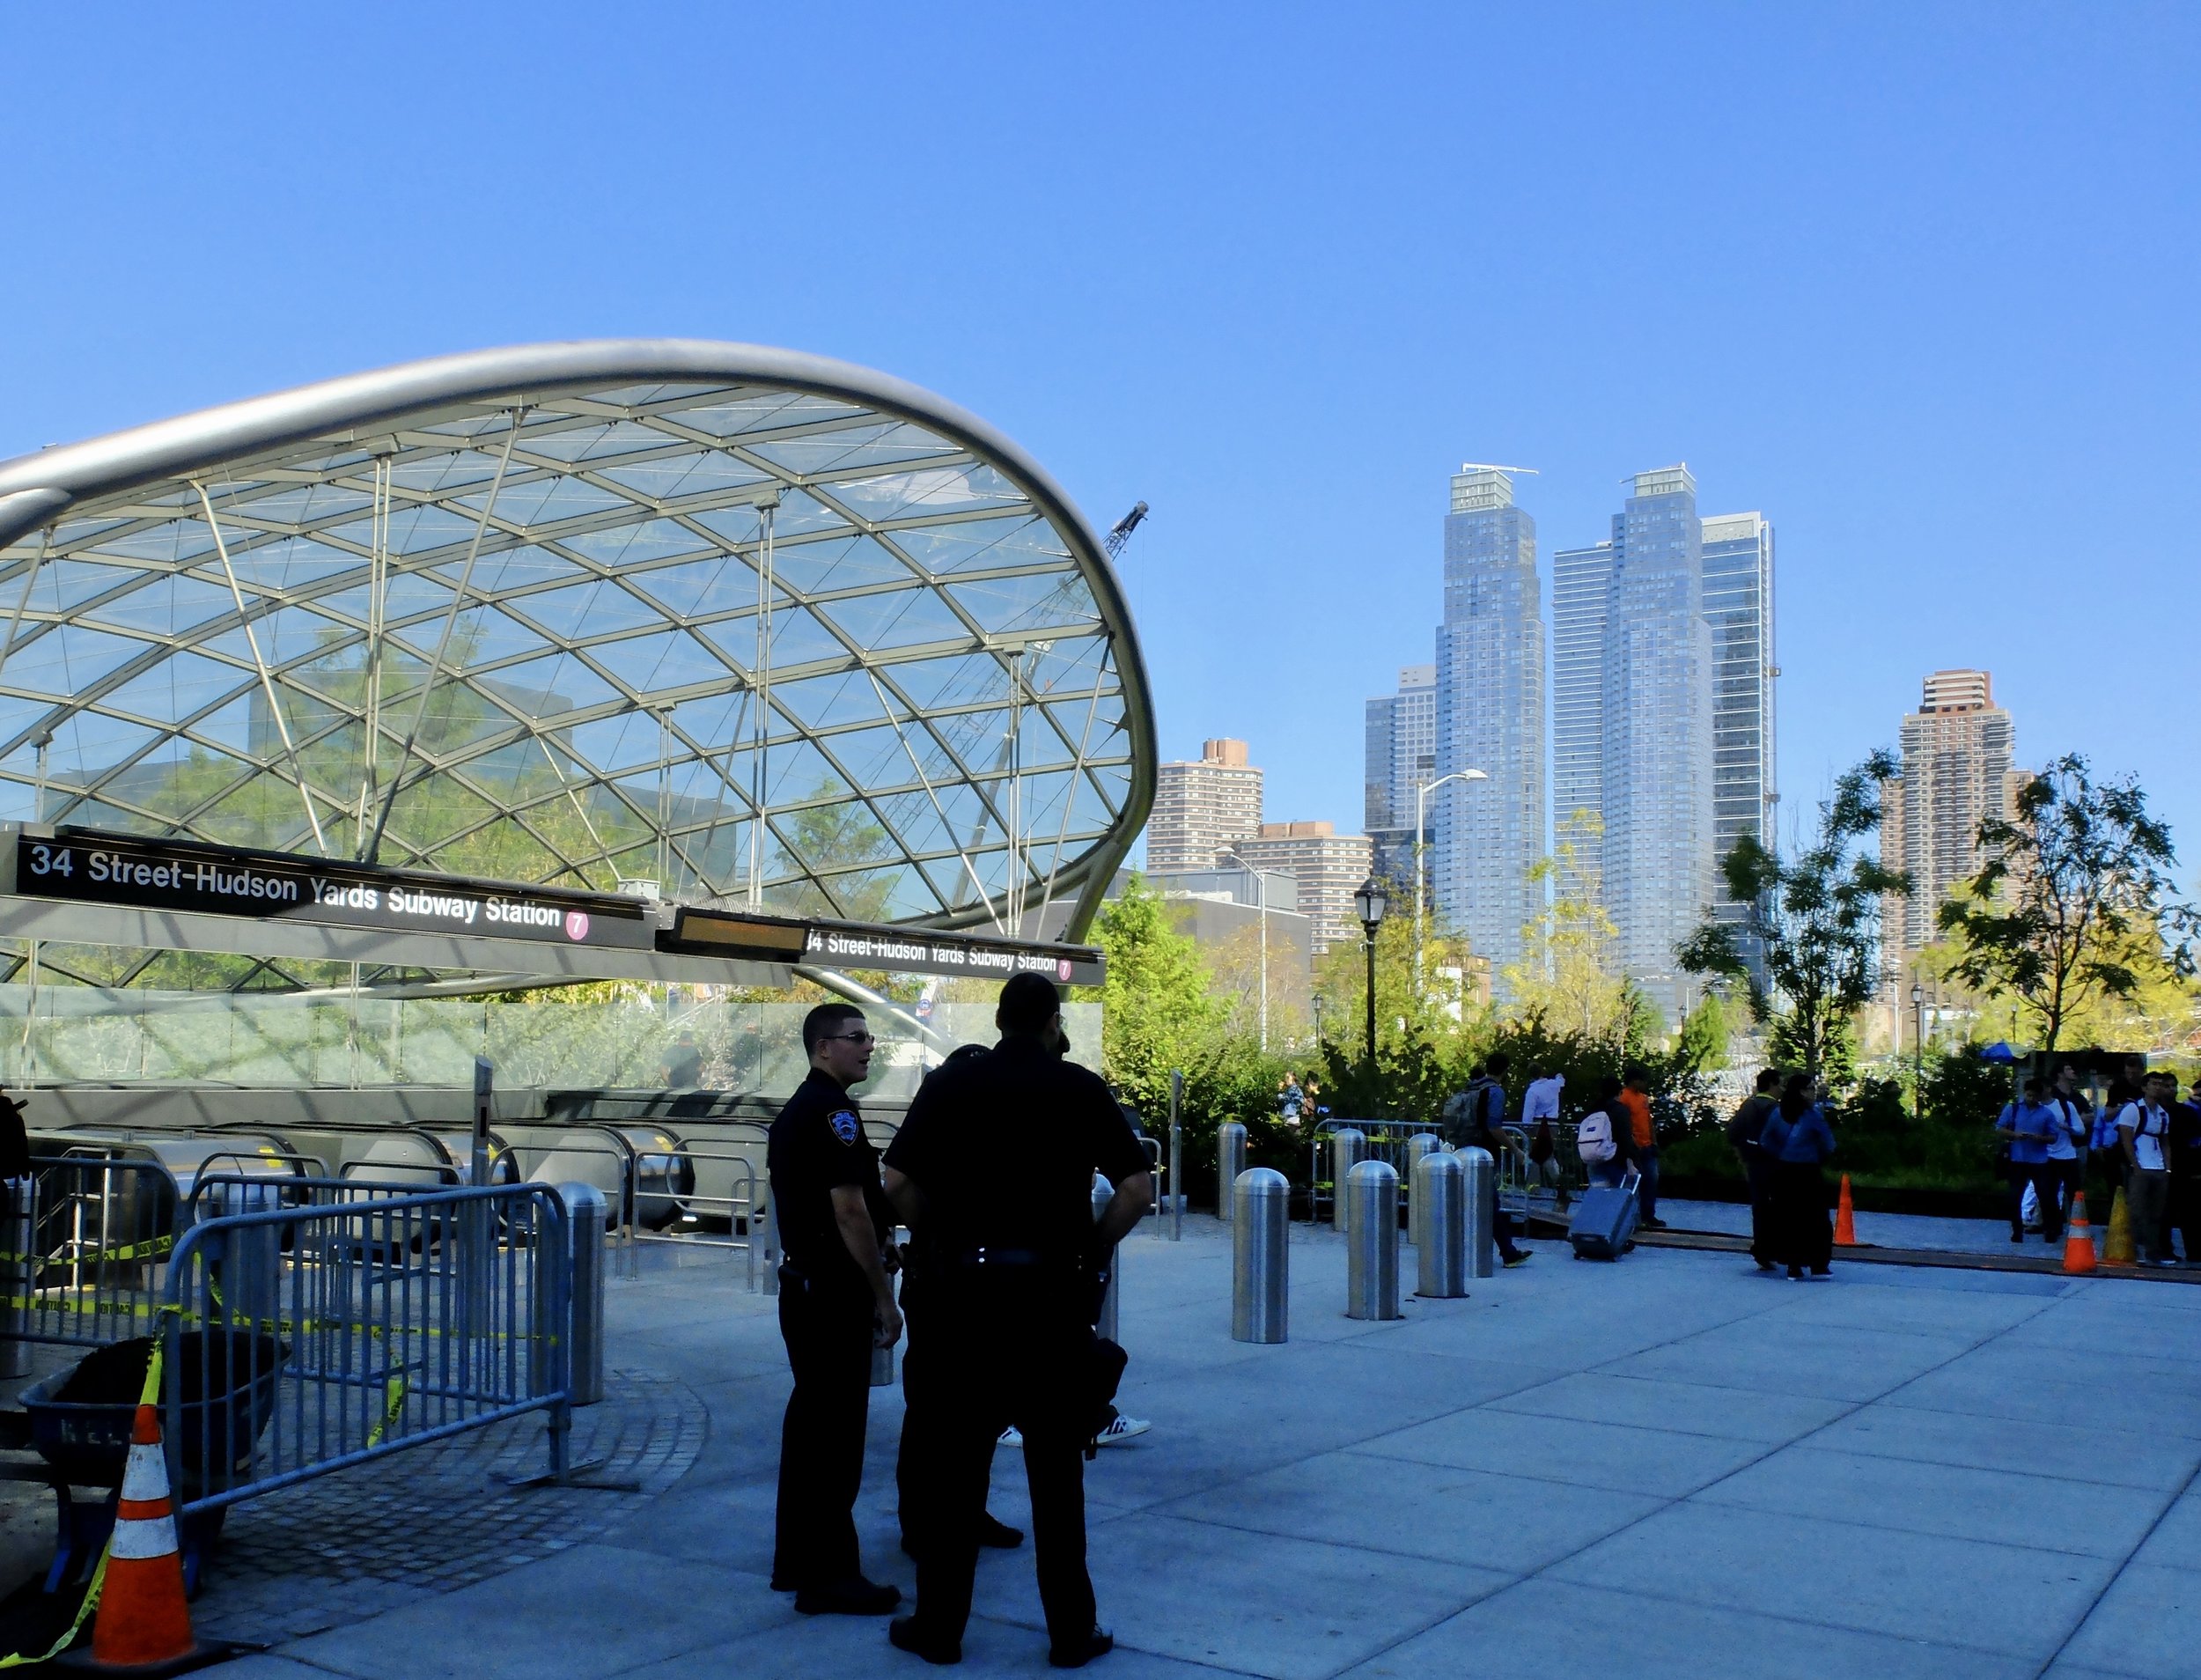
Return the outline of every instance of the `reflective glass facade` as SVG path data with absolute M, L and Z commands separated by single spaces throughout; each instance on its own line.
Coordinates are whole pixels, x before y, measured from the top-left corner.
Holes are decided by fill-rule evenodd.
M 1712 637 L 1711 700 L 1714 856 L 1720 859 L 1744 836 L 1771 842 L 1777 796 L 1774 700 L 1773 530 L 1761 514 L 1751 512 L 1704 518 L 1702 526 L 1704 613 Z M 1737 925 L 1747 919 L 1746 907 L 1728 901 L 1721 883 L 1716 909 L 1723 920 Z M 1754 968 L 1762 966 L 1762 954 L 1752 944 L 1744 954 Z

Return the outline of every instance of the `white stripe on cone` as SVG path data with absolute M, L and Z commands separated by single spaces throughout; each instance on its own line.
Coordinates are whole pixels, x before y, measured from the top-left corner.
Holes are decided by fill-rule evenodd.
M 173 1516 L 165 1515 L 154 1518 L 120 1518 L 114 1524 L 110 1555 L 115 1559 L 156 1559 L 176 1553 L 178 1547 Z
M 170 1493 L 163 1448 L 158 1443 L 133 1444 L 130 1449 L 120 1495 L 123 1500 L 147 1501 L 169 1499 Z

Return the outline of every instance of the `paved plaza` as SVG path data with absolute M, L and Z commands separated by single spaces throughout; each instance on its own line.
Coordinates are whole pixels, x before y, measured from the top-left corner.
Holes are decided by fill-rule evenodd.
M 1143 1233 L 1126 1244 L 1123 1333 L 1132 1357 L 1123 1404 L 1154 1430 L 1088 1467 L 1093 1576 L 1119 1650 L 1095 1668 L 1115 1680 L 1227 1672 L 1286 1677 L 1626 1675 L 1632 1680 L 2168 1680 L 2201 1674 L 2201 1289 L 2178 1285 L 1838 1264 L 1833 1281 L 1792 1286 L 1731 1255 L 1644 1248 L 1614 1266 L 1572 1263 L 1558 1243 L 1457 1301 L 1409 1301 L 1402 1323 L 1345 1320 L 1343 1248 L 1332 1234 L 1294 1227 L 1291 1343 L 1263 1348 L 1230 1341 L 1228 1231 L 1192 1219 L 1178 1245 Z M 582 1538 L 528 1536 L 524 1562 L 472 1581 L 434 1581 L 395 1604 L 216 1670 L 236 1680 L 585 1680 L 728 1672 L 749 1679 L 925 1671 L 885 1645 L 883 1621 L 802 1617 L 767 1587 L 778 1418 L 788 1387 L 770 1301 L 740 1291 L 738 1267 L 712 1256 L 655 1250 L 643 1276 L 613 1284 L 611 1363 L 700 1400 L 708 1425 L 690 1467 L 654 1492 L 558 1493 L 605 1503 Z M 964 1667 L 976 1675 L 1047 1673 L 1029 1551 L 984 1557 Z M 875 1390 L 870 1463 L 858 1514 L 869 1570 L 909 1589 L 914 1572 L 896 1549 L 892 1470 L 900 1391 Z M 991 1508 L 1014 1524 L 1027 1515 L 1017 1454 L 999 1455 Z M 210 1623 L 261 1577 L 216 1579 L 199 1607 Z M 230 1530 L 246 1546 L 261 1516 L 247 1507 Z M 456 1514 L 417 1510 L 423 1529 Z

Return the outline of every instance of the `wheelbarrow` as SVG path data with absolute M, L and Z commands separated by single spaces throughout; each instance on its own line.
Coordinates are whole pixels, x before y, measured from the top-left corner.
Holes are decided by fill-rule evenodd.
M 45 1461 L 58 1505 L 56 1553 L 44 1582 L 48 1595 L 87 1572 L 108 1540 L 154 1339 L 143 1337 L 99 1348 L 71 1369 L 35 1384 L 20 1396 L 33 1448 Z M 240 1330 L 206 1329 L 179 1336 L 181 1441 L 171 1443 L 170 1463 L 180 1465 L 180 1485 L 171 1491 L 176 1503 L 245 1480 L 261 1434 L 272 1415 L 289 1347 L 273 1337 Z M 188 1591 L 195 1592 L 202 1561 L 218 1538 L 227 1506 L 180 1517 L 178 1524 Z M 73 1496 L 72 1488 L 102 1489 L 100 1497 L 88 1503 Z

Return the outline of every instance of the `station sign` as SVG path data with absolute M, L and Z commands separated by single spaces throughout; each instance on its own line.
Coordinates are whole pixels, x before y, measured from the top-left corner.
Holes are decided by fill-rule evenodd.
M 1061 984 L 1094 986 L 1105 980 L 1104 954 L 1093 947 L 899 926 L 776 917 L 715 910 L 681 908 L 666 942 L 672 948 L 763 961 L 850 969 L 1004 979 L 1020 972 L 1040 973 Z
M 635 899 L 402 871 L 278 853 L 62 827 L 48 835 L 23 832 L 17 842 L 14 890 L 23 895 L 136 908 L 267 919 L 290 919 L 403 933 L 431 932 L 601 947 L 650 949 L 656 944 L 657 917 Z

